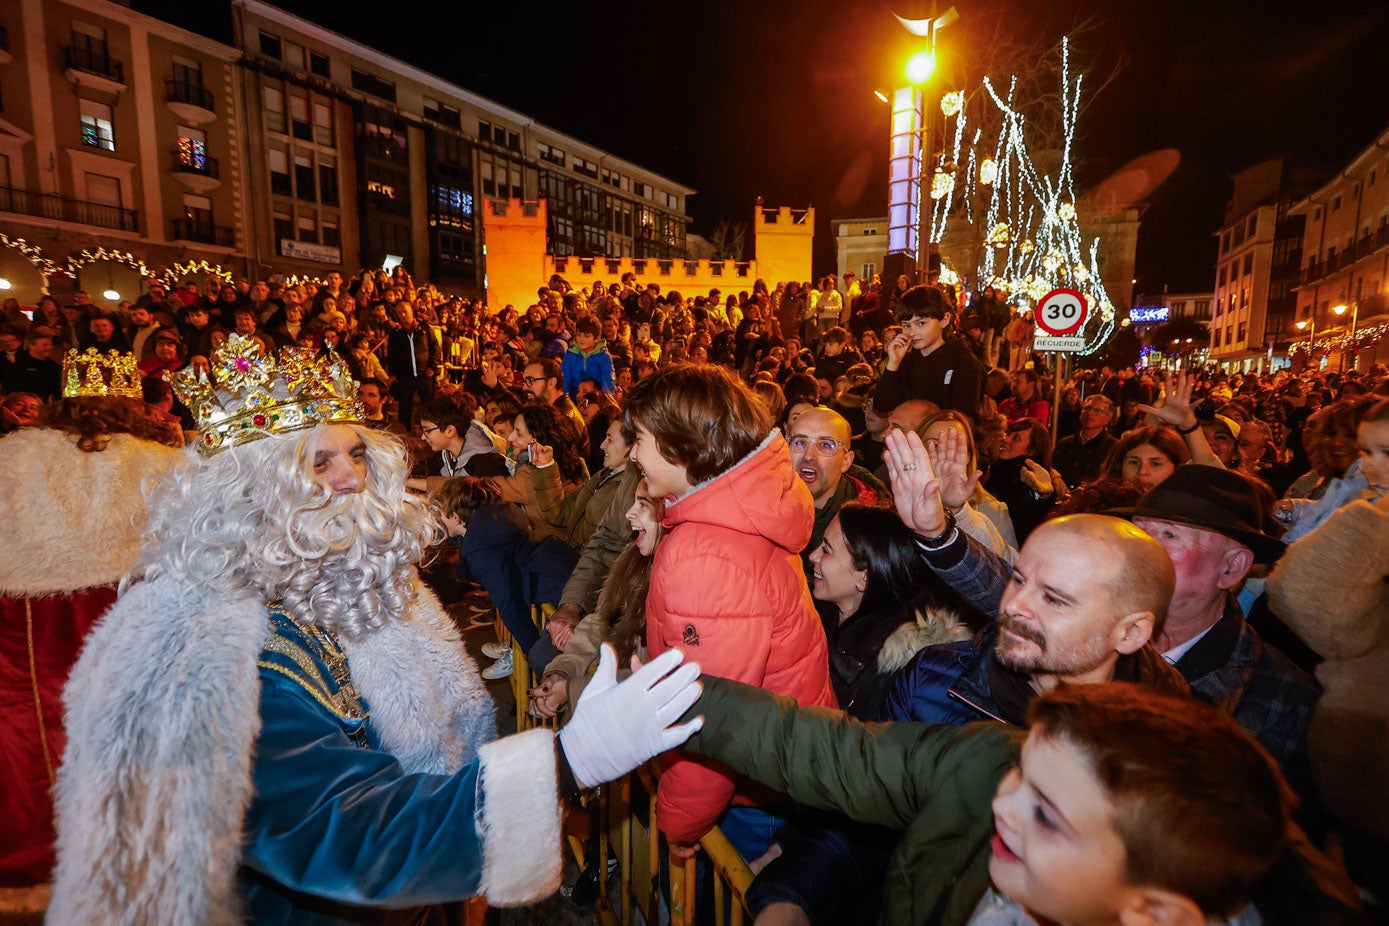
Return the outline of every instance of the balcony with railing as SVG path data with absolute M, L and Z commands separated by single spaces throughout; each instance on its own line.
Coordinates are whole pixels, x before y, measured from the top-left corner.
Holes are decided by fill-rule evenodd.
M 70 45 L 63 48 L 66 76 L 75 83 L 83 84 L 111 92 L 118 92 L 125 89 L 123 62 L 115 59 L 102 47 Z
M 171 223 L 172 228 L 171 239 L 211 245 L 218 247 L 234 248 L 236 244 L 234 228 L 216 225 L 209 220 L 190 219 L 185 218 L 176 220 Z
M 191 125 L 201 125 L 216 118 L 214 94 L 202 85 L 183 80 L 167 79 L 165 83 L 166 89 L 166 102 L 170 109 L 183 121 Z
M 0 186 L 0 212 L 10 213 L 129 232 L 139 232 L 138 213 L 134 210 L 98 203 L 70 198 L 59 194 L 43 193 L 4 186 Z
M 1380 252 L 1389 246 L 1389 225 L 1379 227 L 1376 232 L 1364 236 L 1341 252 L 1328 256 L 1323 260 L 1309 265 L 1302 270 L 1298 278 L 1299 286 L 1312 285 L 1354 265 L 1358 261 Z
M 171 160 L 172 170 L 177 178 L 195 192 L 203 193 L 220 186 L 218 159 L 206 155 L 205 148 L 186 144 L 181 144 L 171 151 Z

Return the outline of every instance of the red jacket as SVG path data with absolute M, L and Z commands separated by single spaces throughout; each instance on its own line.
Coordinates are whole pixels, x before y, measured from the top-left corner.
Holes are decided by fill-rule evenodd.
M 810 538 L 814 511 L 809 489 L 795 475 L 785 440 L 774 432 L 751 456 L 677 500 L 664 514 L 665 536 L 656 550 L 647 602 L 647 642 L 651 658 L 676 645 L 707 674 L 734 679 L 792 697 L 802 704 L 836 706 L 829 676 L 826 640 L 798 556 Z M 741 804 L 752 803 L 755 792 L 724 766 L 680 752 L 670 759 L 659 784 L 658 807 L 659 826 L 672 841 L 692 843 L 709 830 L 738 791 Z

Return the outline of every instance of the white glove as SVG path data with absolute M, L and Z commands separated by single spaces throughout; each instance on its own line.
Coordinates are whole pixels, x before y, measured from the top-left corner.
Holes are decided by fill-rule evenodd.
M 682 725 L 671 726 L 700 698 L 699 668 L 696 663 L 682 664 L 683 652 L 672 648 L 640 668 L 619 685 L 616 680 L 617 656 L 610 645 L 602 645 L 598 669 L 580 697 L 570 721 L 559 734 L 560 743 L 577 783 L 586 789 L 619 778 L 665 750 L 679 746 L 703 726 L 702 716 Z

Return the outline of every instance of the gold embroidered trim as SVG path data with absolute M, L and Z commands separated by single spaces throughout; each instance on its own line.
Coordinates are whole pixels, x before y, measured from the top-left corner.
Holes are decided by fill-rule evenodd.
M 363 723 L 370 715 L 362 706 L 360 697 L 351 678 L 347 658 L 335 634 L 323 628 L 295 620 L 283 607 L 278 599 L 267 603 L 273 612 L 287 618 L 318 652 L 312 653 L 297 640 L 281 632 L 274 621 L 270 622 L 271 633 L 263 647 L 263 651 L 281 655 L 292 661 L 301 672 L 296 673 L 283 665 L 260 659 L 258 664 L 292 679 L 320 704 L 336 717 L 352 726 L 346 733 L 359 748 L 370 748 Z M 331 688 L 320 667 L 320 659 L 334 679 Z
M 293 641 L 276 633 L 264 644 L 264 650 L 284 656 L 294 662 L 303 673 L 305 677 L 300 680 L 305 688 L 313 687 L 317 689 L 317 696 L 334 701 L 332 690 L 328 686 L 318 666 L 308 651 Z
M 322 706 L 340 719 L 346 721 L 356 721 L 364 718 L 348 716 L 327 696 L 310 685 L 306 679 L 281 664 L 262 660 L 257 662 L 258 666 L 281 674 L 297 683 Z
M 33 620 L 30 600 L 26 595 L 25 600 L 27 648 L 32 691 L 37 718 L 39 739 L 50 786 L 54 780 L 54 771 L 49 744 L 47 739 L 38 679 L 33 637 Z

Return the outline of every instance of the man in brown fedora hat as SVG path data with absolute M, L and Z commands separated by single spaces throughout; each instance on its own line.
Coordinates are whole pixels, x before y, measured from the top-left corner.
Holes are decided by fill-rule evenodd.
M 1194 464 L 1182 467 L 1142 498 L 1135 507 L 1111 513 L 1129 518 L 1163 545 L 1176 568 L 1176 585 L 1165 624 L 1153 642 L 1190 683 L 1194 693 L 1228 712 L 1260 741 L 1279 762 L 1293 787 L 1304 796 L 1310 787 L 1305 744 L 1306 731 L 1321 690 L 1313 678 L 1293 664 L 1281 651 L 1266 643 L 1246 621 L 1234 595 L 1254 564 L 1272 563 L 1283 553 L 1284 545 L 1270 531 L 1272 519 L 1253 483 L 1235 471 Z

